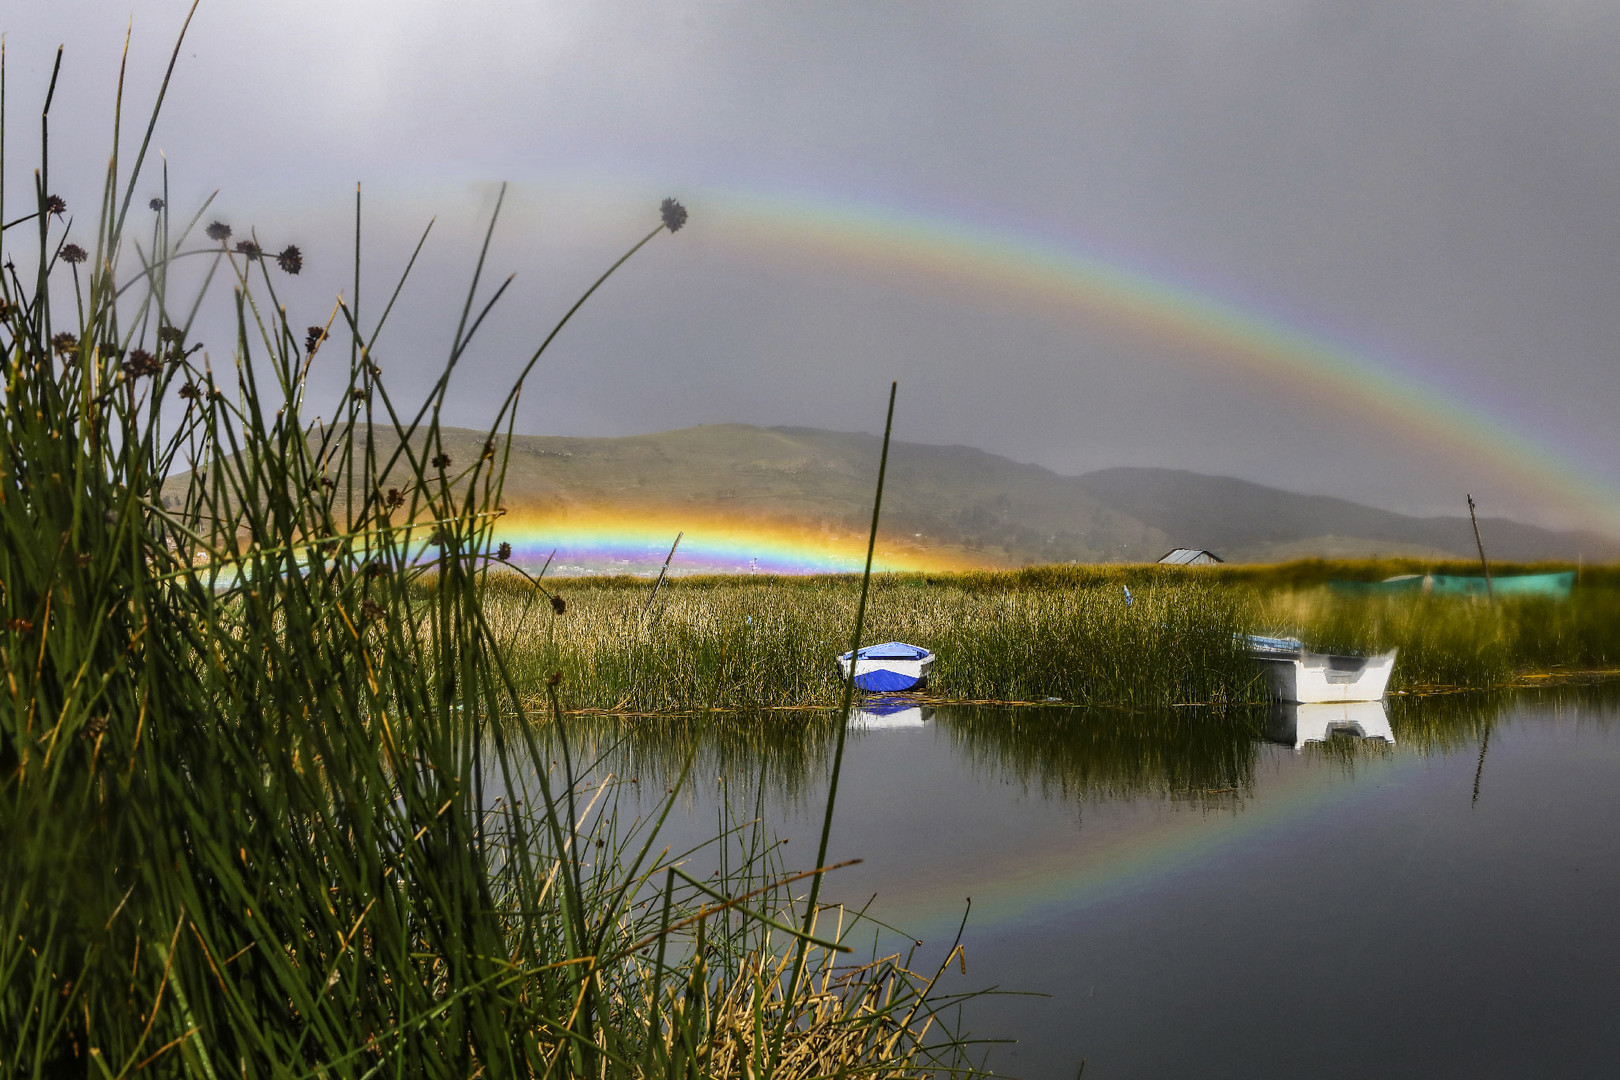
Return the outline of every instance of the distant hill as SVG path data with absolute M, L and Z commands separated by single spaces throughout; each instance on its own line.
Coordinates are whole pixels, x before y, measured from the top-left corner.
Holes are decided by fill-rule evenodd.
M 1260 562 L 1311 556 L 1344 557 L 1399 554 L 1472 557 L 1476 554 L 1472 528 L 1467 517 L 1417 517 L 1381 510 L 1337 498 L 1297 494 L 1237 479 L 1155 468 L 1115 468 L 1082 475 L 1077 482 L 1089 495 L 1115 510 L 1176 537 L 1185 545 L 1209 548 L 1236 560 Z M 1502 518 L 1481 518 L 1480 529 L 1490 558 L 1511 561 L 1585 558 L 1606 561 L 1620 557 L 1620 542 L 1597 533 L 1552 531 Z
M 882 524 L 889 542 L 995 566 L 1108 561 L 1152 561 L 1174 546 L 1209 548 L 1230 562 L 1261 562 L 1295 558 L 1368 556 L 1474 557 L 1473 535 L 1467 517 L 1411 517 L 1328 497 L 1297 494 L 1235 479 L 1155 468 L 1115 468 L 1075 477 L 967 447 L 900 443 L 892 445 Z M 514 436 L 505 500 L 509 507 L 561 516 L 606 510 L 666 514 L 697 512 L 740 520 L 768 519 L 834 534 L 865 535 L 881 445 L 877 436 L 801 428 L 719 424 L 620 438 Z M 1590 532 L 1557 532 L 1498 518 L 1484 518 L 1479 524 L 1490 557 L 1505 560 L 1573 559 L 1620 560 L 1620 541 Z M 445 447 L 458 462 L 475 459 L 484 435 L 448 428 Z

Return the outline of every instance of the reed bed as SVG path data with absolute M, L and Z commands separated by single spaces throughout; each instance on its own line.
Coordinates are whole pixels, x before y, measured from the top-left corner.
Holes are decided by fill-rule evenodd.
M 848 647 L 839 628 L 849 625 L 860 583 L 846 578 L 684 580 L 665 588 L 646 615 L 647 583 L 578 579 L 550 585 L 567 600 L 566 615 L 537 623 L 538 607 L 519 582 L 490 586 L 485 614 L 507 648 L 515 679 L 535 694 L 551 672 L 561 672 L 566 702 L 572 708 L 639 712 L 832 706 L 841 691 L 833 658 Z M 1251 700 L 1256 675 L 1233 635 L 1251 623 L 1250 604 L 1241 596 L 1197 583 L 1145 587 L 1128 607 L 1119 586 L 1100 585 L 1073 589 L 986 588 L 970 582 L 897 575 L 873 581 L 865 641 L 905 640 L 927 645 L 940 655 L 930 682 L 933 693 L 949 698 L 1140 706 Z
M 1597 575 L 1565 602 L 1516 597 L 1489 604 L 1464 598 L 1341 594 L 1286 565 L 1269 578 L 1251 568 L 1230 574 L 1134 567 L 1057 568 L 1001 573 L 890 575 L 873 579 L 866 643 L 897 639 L 927 646 L 938 654 L 928 694 L 939 699 L 1146 708 L 1193 703 L 1228 705 L 1263 702 L 1265 685 L 1237 639 L 1250 632 L 1295 634 L 1320 651 L 1401 651 L 1392 682 L 1393 690 L 1484 689 L 1509 685 L 1528 673 L 1620 668 L 1620 587 Z M 860 582 L 849 577 L 720 577 L 677 579 L 648 604 L 651 583 L 635 579 L 570 579 L 547 584 L 567 601 L 566 614 L 558 619 L 528 583 L 511 575 L 491 582 L 484 610 L 506 648 L 517 681 L 536 700 L 546 677 L 560 671 L 567 703 L 573 709 L 630 712 L 831 707 L 841 690 L 833 660 L 846 646 L 839 631 L 854 610 Z
M 1396 690 L 1483 689 L 1510 685 L 1522 675 L 1560 670 L 1612 671 L 1620 665 L 1620 588 L 1598 584 L 1578 588 L 1568 601 L 1528 598 L 1501 599 L 1494 604 L 1469 599 L 1418 595 L 1375 597 L 1340 594 L 1324 588 L 1282 590 L 1268 596 L 1260 609 L 1262 625 L 1296 629 L 1315 647 L 1325 650 L 1364 651 L 1401 650 L 1391 683 Z
M 363 316 L 353 295 L 307 330 L 276 299 L 276 278 L 304 267 L 295 244 L 277 250 L 200 208 L 177 213 L 161 178 L 144 169 L 156 106 L 136 147 L 113 146 L 100 204 L 81 214 L 55 194 L 49 158 L 51 77 L 33 190 L 0 192 L 0 416 L 0 1076 L 377 1077 L 915 1076 L 962 1067 L 962 1044 L 938 1025 L 936 981 L 892 956 L 847 964 L 851 925 L 816 905 L 823 868 L 782 866 L 762 827 L 718 835 L 725 874 L 698 882 L 658 845 L 660 814 L 628 821 L 618 813 L 614 782 L 538 736 L 549 717 L 515 682 L 485 604 L 504 466 L 496 454 L 453 462 L 439 441 L 439 413 L 457 363 L 504 286 L 486 288 L 480 252 L 442 375 L 425 400 L 406 407 L 380 377 L 390 302 Z M 313 364 L 348 372 L 319 429 L 305 412 Z M 199 342 L 194 315 L 211 301 L 235 314 L 226 340 Z M 490 424 L 496 436 L 550 337 L 512 365 L 514 388 Z M 628 255 L 686 221 L 674 201 Z M 207 267 L 195 292 L 179 289 L 183 266 Z

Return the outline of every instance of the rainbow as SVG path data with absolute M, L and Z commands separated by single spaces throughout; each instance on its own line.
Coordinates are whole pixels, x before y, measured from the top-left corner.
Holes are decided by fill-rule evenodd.
M 714 249 L 794 262 L 820 260 L 840 271 L 869 274 L 890 285 L 907 283 L 921 292 L 955 291 L 970 303 L 991 307 L 1021 307 L 1056 321 L 1111 330 L 1123 339 L 1160 345 L 1187 362 L 1255 377 L 1267 392 L 1333 416 L 1381 424 L 1417 450 L 1438 452 L 1481 465 L 1500 483 L 1571 512 L 1570 517 L 1620 535 L 1620 485 L 1549 445 L 1461 388 L 1439 386 L 1421 376 L 1412 360 L 1380 355 L 1273 313 L 1258 311 L 1165 275 L 1112 260 L 1049 236 L 839 195 L 789 194 L 718 184 L 696 184 L 678 192 L 693 213 L 689 228 Z M 633 175 L 537 174 L 519 186 L 543 195 L 528 202 L 549 207 L 564 203 L 593 207 L 618 219 L 654 205 L 666 188 Z M 394 206 L 428 211 L 465 198 L 465 189 L 439 177 Z M 506 213 L 507 228 L 539 227 L 516 200 Z
M 712 513 L 612 510 L 583 513 L 574 509 L 563 515 L 540 515 L 517 510 L 496 522 L 492 543 L 512 543 L 514 564 L 533 573 L 551 559 L 548 575 L 570 576 L 611 573 L 655 575 L 663 564 L 678 533 L 681 543 L 671 564 L 671 573 L 850 573 L 862 570 L 866 553 L 866 536 L 827 534 L 788 523 L 738 519 Z M 875 571 L 940 571 L 969 568 L 972 564 L 935 552 L 880 542 L 873 561 Z
M 1406 364 L 1376 357 L 1270 315 L 1249 311 L 1194 288 L 1107 261 L 1052 240 L 883 206 L 710 189 L 689 200 L 695 225 L 714 233 L 714 243 L 752 252 L 788 252 L 879 274 L 892 283 L 897 272 L 935 288 L 944 283 L 983 305 L 1022 304 L 1052 318 L 1111 328 L 1123 336 L 1174 348 L 1185 360 L 1265 378 L 1270 389 L 1335 412 L 1384 422 L 1412 442 L 1487 463 L 1494 473 L 1529 492 L 1553 496 L 1583 517 L 1620 533 L 1620 489 L 1611 481 L 1513 428 L 1507 420 L 1456 392 L 1441 389 L 1414 375 Z

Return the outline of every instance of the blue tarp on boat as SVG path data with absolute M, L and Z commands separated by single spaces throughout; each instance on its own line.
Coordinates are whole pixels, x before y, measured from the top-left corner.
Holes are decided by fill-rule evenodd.
M 915 687 L 918 681 L 915 676 L 903 674 L 885 669 L 875 669 L 855 675 L 854 683 L 857 688 L 868 693 L 879 693 L 909 690 Z

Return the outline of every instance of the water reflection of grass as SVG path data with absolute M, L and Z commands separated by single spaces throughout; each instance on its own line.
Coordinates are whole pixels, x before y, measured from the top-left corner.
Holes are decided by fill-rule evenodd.
M 1620 581 L 1606 571 L 1588 571 L 1572 599 L 1563 603 L 1526 598 L 1488 604 L 1450 597 L 1345 595 L 1326 586 L 1327 575 L 1369 576 L 1367 564 L 1309 564 L 1203 572 L 1146 567 L 1062 567 L 1003 573 L 885 576 L 874 583 L 867 641 L 904 639 L 938 652 L 930 693 L 961 701 L 1044 702 L 1148 708 L 1197 702 L 1231 705 L 1261 701 L 1264 689 L 1233 635 L 1256 630 L 1298 634 L 1315 649 L 1355 651 L 1401 650 L 1391 689 L 1482 688 L 1506 685 L 1523 673 L 1620 666 Z M 648 584 L 634 579 L 581 579 L 556 585 L 569 601 L 561 619 L 536 619 L 532 592 L 513 577 L 491 586 L 485 608 L 491 625 L 507 644 L 519 682 L 536 690 L 549 672 L 563 671 L 569 705 L 585 709 L 659 712 L 717 707 L 735 709 L 830 706 L 839 696 L 833 660 L 854 607 L 858 582 L 833 576 L 808 578 L 748 577 L 685 579 L 667 588 L 644 616 Z
M 672 785 L 689 762 L 693 775 L 730 783 L 742 790 L 749 783 L 764 781 L 778 797 L 800 803 L 827 773 L 833 753 L 837 719 L 831 712 L 807 711 L 772 715 L 772 722 L 762 724 L 757 713 L 712 714 L 703 718 L 578 716 L 568 720 L 569 738 L 579 746 L 579 752 L 601 763 L 602 768 L 627 782 L 632 778 L 653 795 Z M 557 740 L 555 728 L 542 730 L 543 745 L 552 746 Z
M 1251 791 L 1260 723 L 1256 710 L 1172 709 L 1133 713 L 1105 710 L 965 708 L 940 709 L 935 715 L 954 743 L 978 767 L 1039 790 L 1045 795 L 1077 800 L 1123 799 L 1146 796 L 1218 802 Z
M 1076 801 L 1158 798 L 1217 804 L 1251 795 L 1268 715 L 1264 707 L 1121 710 L 1024 706 L 940 705 L 931 711 L 933 722 L 975 770 L 1039 792 L 1044 797 Z M 633 777 L 654 794 L 675 781 L 690 757 L 699 789 L 721 781 L 736 791 L 753 791 L 762 780 L 777 798 L 796 803 L 813 796 L 829 767 L 837 719 L 829 712 L 783 713 L 717 714 L 704 719 L 595 716 L 572 717 L 568 728 L 577 752 L 622 779 Z M 1386 703 L 1397 743 L 1343 736 L 1304 744 L 1305 755 L 1353 768 L 1357 762 L 1407 753 L 1444 754 L 1477 748 L 1487 733 L 1511 715 L 1529 711 L 1620 719 L 1620 692 L 1613 686 L 1580 686 L 1541 691 L 1396 697 Z M 544 745 L 553 746 L 558 734 L 552 729 L 541 733 Z
M 1552 717 L 1575 716 L 1583 722 L 1611 723 L 1620 718 L 1620 688 L 1611 682 L 1598 684 L 1561 686 L 1513 693 L 1412 696 L 1391 699 L 1387 705 L 1398 744 L 1427 754 L 1449 752 L 1478 745 L 1489 731 L 1503 723 L 1509 715 L 1531 713 Z
M 1027 707 L 943 706 L 933 710 L 934 722 L 974 767 L 1051 796 L 1077 800 L 1153 797 L 1207 800 L 1249 791 L 1262 717 L 1256 709 L 1172 709 L 1135 712 Z M 826 777 L 837 719 L 826 713 L 794 713 L 786 723 L 779 714 L 763 724 L 757 714 L 716 715 L 704 720 L 580 716 L 569 721 L 570 735 L 611 773 L 660 789 L 677 777 L 690 756 L 696 776 L 743 786 L 763 780 L 775 793 L 797 802 Z

